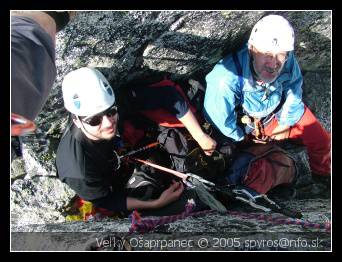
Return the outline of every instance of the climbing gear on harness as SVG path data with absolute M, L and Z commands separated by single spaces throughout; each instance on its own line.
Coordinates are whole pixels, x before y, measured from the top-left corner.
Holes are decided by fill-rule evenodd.
M 286 51 L 290 51 L 294 50 L 294 31 L 292 27 L 288 21 L 284 17 L 277 15 L 268 15 L 259 20 L 254 26 L 251 33 L 248 43 L 263 52 L 272 52 L 277 53 Z
M 285 96 L 283 93 L 279 104 L 272 113 L 267 116 L 260 119 L 255 118 L 250 116 L 245 112 L 240 103 L 236 109 L 238 117 L 241 116 L 239 120 L 238 118 L 236 122 L 240 122 L 242 124 L 247 125 L 249 129 L 254 130 L 253 132 L 255 137 L 254 142 L 259 143 L 265 144 L 269 142 L 274 140 L 268 136 L 265 136 L 265 132 L 264 130 L 268 124 L 272 121 L 275 116 L 276 112 L 278 112 L 285 101 Z M 244 79 L 242 73 L 242 68 L 236 53 L 233 53 L 232 56 L 235 66 L 237 70 L 239 81 L 239 88 L 242 93 L 244 83 Z M 269 89 L 265 89 L 265 98 L 269 97 Z M 251 124 L 254 123 L 254 125 Z
M 252 133 L 254 136 L 256 138 L 251 140 L 255 142 L 265 144 L 268 142 L 270 142 L 274 140 L 269 136 L 265 135 L 265 128 L 275 116 L 274 112 L 267 117 L 261 119 L 259 118 L 255 118 L 247 115 L 243 115 L 241 118 L 241 123 L 247 125 L 252 131 L 253 129 Z
M 254 121 L 254 125 L 256 134 L 255 135 L 257 139 L 261 139 L 261 140 L 265 139 L 265 132 L 262 124 L 260 119 L 255 119 Z
M 91 68 L 83 67 L 67 74 L 64 78 L 62 84 L 63 99 L 65 108 L 73 114 L 79 116 L 84 116 L 89 117 L 104 111 L 115 104 L 115 95 L 113 90 L 105 76 L 98 70 Z
M 265 131 L 264 128 L 265 124 L 269 123 L 269 121 L 273 119 L 274 114 L 273 113 L 271 118 L 269 118 L 265 123 L 262 119 L 254 118 L 252 117 L 247 115 L 243 115 L 241 118 L 241 123 L 242 123 L 246 125 L 253 130 L 254 128 L 254 132 L 255 139 L 253 139 L 254 142 L 259 143 L 266 143 L 272 141 L 272 139 L 268 136 L 265 135 Z M 254 124 L 252 127 L 252 123 L 254 123 Z

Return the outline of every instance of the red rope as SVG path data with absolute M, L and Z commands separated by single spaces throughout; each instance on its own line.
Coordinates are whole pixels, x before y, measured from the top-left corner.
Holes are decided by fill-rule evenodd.
M 217 211 L 211 210 L 206 210 L 195 212 L 191 212 L 195 205 L 188 204 L 185 211 L 181 214 L 170 216 L 164 216 L 160 218 L 156 219 L 142 219 L 139 213 L 135 210 L 130 217 L 131 217 L 131 226 L 129 232 L 132 233 L 136 232 L 145 233 L 154 229 L 158 226 L 170 223 L 190 216 L 197 217 L 209 214 L 210 213 L 214 213 Z M 254 219 L 261 220 L 275 224 L 295 225 L 299 225 L 305 228 L 323 229 L 329 233 L 331 229 L 331 223 L 329 222 L 323 224 L 319 223 L 314 223 L 298 219 L 286 218 L 283 216 L 276 216 L 262 214 L 241 212 L 235 211 L 228 211 L 227 214 L 241 217 L 247 219 Z

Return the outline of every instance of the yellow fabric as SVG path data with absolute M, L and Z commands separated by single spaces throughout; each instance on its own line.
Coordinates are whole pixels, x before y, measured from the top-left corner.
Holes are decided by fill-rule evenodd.
M 79 221 L 81 220 L 86 221 L 88 216 L 94 211 L 94 208 L 92 203 L 87 201 L 83 201 L 83 205 L 82 206 L 78 208 L 78 213 L 76 214 L 66 216 L 66 221 Z
M 75 213 L 66 216 L 66 220 L 67 222 L 78 221 L 87 221 L 90 215 L 93 214 L 93 215 L 97 213 L 96 209 L 91 202 L 85 201 L 83 199 L 83 203 L 82 206 L 76 209 L 75 207 Z M 109 217 L 114 219 L 119 218 L 119 215 L 111 215 L 113 216 L 109 216 Z M 77 202 L 73 203 L 76 204 Z

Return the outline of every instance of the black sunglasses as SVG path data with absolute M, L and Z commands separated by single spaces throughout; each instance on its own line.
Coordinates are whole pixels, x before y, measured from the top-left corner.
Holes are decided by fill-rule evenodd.
M 117 113 L 117 106 L 113 106 L 108 109 L 98 114 L 91 117 L 80 118 L 80 120 L 91 126 L 96 126 L 101 124 L 102 122 L 103 116 L 105 115 L 108 117 L 112 117 L 116 115 Z

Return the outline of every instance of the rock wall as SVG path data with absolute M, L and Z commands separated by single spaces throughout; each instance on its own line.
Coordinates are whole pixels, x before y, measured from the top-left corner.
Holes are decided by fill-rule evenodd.
M 330 131 L 331 109 L 331 11 L 281 12 L 245 11 L 106 11 L 79 12 L 75 19 L 62 31 L 57 35 L 56 48 L 56 60 L 58 74 L 48 101 L 36 121 L 42 131 L 35 137 L 23 138 L 23 146 L 24 158 L 12 161 L 11 222 L 15 225 L 40 224 L 64 222 L 63 217 L 59 211 L 74 195 L 74 192 L 55 178 L 56 172 L 54 165 L 55 154 L 59 139 L 67 121 L 67 113 L 63 106 L 61 91 L 61 83 L 64 75 L 74 69 L 84 66 L 97 67 L 109 80 L 114 89 L 122 88 L 127 82 L 160 74 L 169 73 L 174 80 L 181 80 L 190 78 L 202 79 L 223 56 L 239 48 L 247 40 L 252 27 L 265 13 L 277 13 L 287 17 L 294 27 L 296 35 L 296 53 L 304 78 L 304 100 L 326 127 Z

